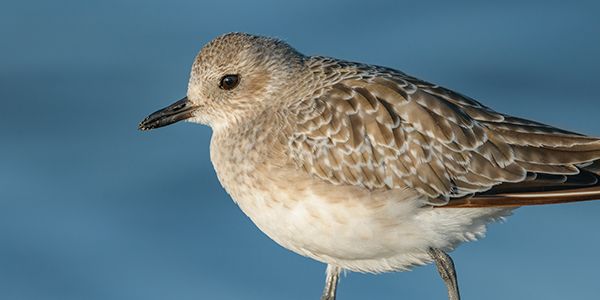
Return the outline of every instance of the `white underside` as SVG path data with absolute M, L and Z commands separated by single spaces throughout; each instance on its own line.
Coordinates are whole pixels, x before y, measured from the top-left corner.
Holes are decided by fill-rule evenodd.
M 263 232 L 282 246 L 299 254 L 352 271 L 374 273 L 407 270 L 414 266 L 432 262 L 426 251 L 431 247 L 450 251 L 463 242 L 476 240 L 484 236 L 487 223 L 501 219 L 510 214 L 511 209 L 487 208 L 440 208 L 424 207 L 419 199 L 390 200 L 381 205 L 373 206 L 368 200 L 331 202 L 313 194 L 289 196 L 296 199 L 281 199 L 273 201 L 272 192 L 256 193 L 249 195 L 234 197 L 241 208 Z

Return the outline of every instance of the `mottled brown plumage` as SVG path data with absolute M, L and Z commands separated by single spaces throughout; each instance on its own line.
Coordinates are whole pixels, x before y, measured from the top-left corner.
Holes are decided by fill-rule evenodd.
M 310 68 L 321 70 L 315 73 L 329 83 L 318 97 L 305 99 L 304 109 L 294 112 L 303 116 L 293 126 L 290 144 L 292 158 L 310 174 L 333 184 L 349 184 L 371 189 L 412 188 L 427 196 L 437 205 L 450 202 L 449 207 L 457 205 L 450 199 L 466 197 L 489 190 L 504 183 L 526 182 L 537 185 L 534 174 L 577 175 L 600 156 L 600 143 L 598 139 L 569 132 L 539 123 L 498 113 L 470 98 L 391 69 L 346 62 L 336 62 L 329 58 L 313 57 L 306 61 Z M 535 198 L 522 199 L 519 205 L 527 205 L 529 200 L 536 205 Z M 526 192 L 529 185 L 523 183 L 521 192 Z M 551 183 L 548 187 L 557 188 L 562 184 Z

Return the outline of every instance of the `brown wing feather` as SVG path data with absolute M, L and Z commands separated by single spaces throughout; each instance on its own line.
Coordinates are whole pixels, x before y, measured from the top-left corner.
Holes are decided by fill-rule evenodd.
M 534 180 L 530 182 L 521 182 L 516 184 L 504 183 L 493 187 L 488 191 L 453 199 L 445 205 L 440 207 L 447 208 L 470 208 L 493 207 L 514 207 L 564 203 L 595 200 L 600 199 L 600 182 L 595 176 L 593 182 L 575 183 L 565 180 L 559 182 L 543 180 Z
M 324 88 L 323 93 L 299 106 L 307 109 L 297 113 L 302 116 L 294 128 L 290 143 L 290 154 L 295 161 L 312 175 L 334 184 L 351 184 L 373 189 L 413 188 L 426 196 L 436 205 L 449 202 L 447 206 L 460 206 L 464 207 L 539 204 L 569 201 L 598 196 L 591 191 L 593 185 L 564 188 L 557 194 L 557 183 L 552 183 L 553 192 L 530 190 L 532 186 L 540 186 L 544 177 L 536 174 L 546 174 L 578 176 L 584 166 L 600 168 L 594 161 L 600 159 L 600 140 L 559 129 L 543 124 L 498 113 L 470 98 L 393 70 L 344 62 L 333 63 L 330 59 L 324 64 L 315 59 L 313 67 L 326 76 L 339 79 L 333 85 Z M 511 194 L 497 193 L 508 185 L 513 185 Z M 522 196 L 533 191 L 539 196 Z

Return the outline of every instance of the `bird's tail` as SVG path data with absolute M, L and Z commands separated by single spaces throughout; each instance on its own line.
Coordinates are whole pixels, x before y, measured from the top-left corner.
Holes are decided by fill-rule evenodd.
M 498 185 L 487 192 L 451 200 L 447 205 L 441 206 L 447 208 L 467 208 L 490 207 L 514 207 L 553 204 L 595 200 L 600 200 L 600 161 L 596 161 L 589 165 L 580 168 L 580 173 L 576 175 L 559 175 L 537 174 L 530 179 L 517 183 L 506 183 Z

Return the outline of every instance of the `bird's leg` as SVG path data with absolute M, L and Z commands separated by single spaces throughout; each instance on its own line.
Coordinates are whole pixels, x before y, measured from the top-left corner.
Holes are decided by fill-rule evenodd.
M 328 264 L 326 271 L 326 280 L 325 285 L 322 296 L 321 295 L 321 300 L 335 300 L 336 296 L 336 290 L 339 279 L 339 275 L 341 270 L 339 267 Z
M 430 248 L 428 251 L 429 255 L 433 258 L 436 263 L 437 268 L 439 273 L 441 277 L 444 281 L 447 287 L 449 300 L 460 300 L 460 296 L 457 279 L 456 273 L 453 261 L 449 255 L 443 251 L 439 249 L 434 248 Z

